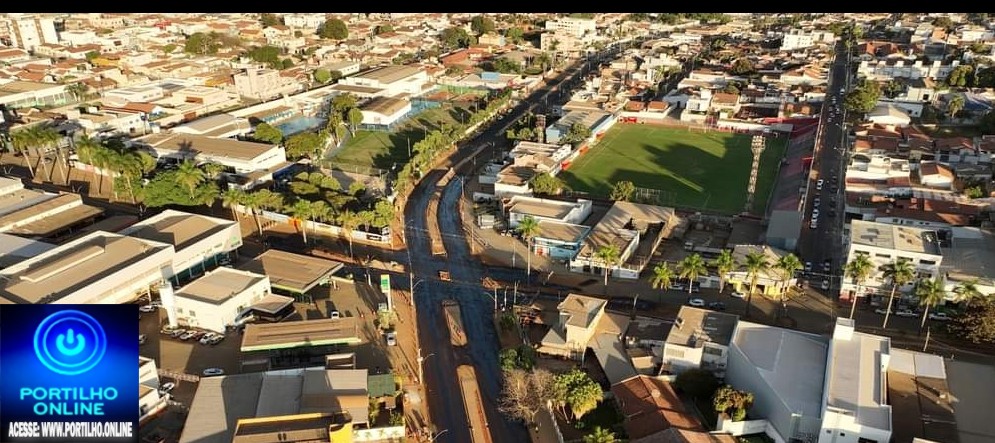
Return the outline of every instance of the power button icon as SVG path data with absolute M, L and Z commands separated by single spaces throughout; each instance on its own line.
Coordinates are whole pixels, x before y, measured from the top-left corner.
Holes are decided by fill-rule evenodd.
M 90 315 L 77 310 L 66 310 L 51 314 L 40 323 L 34 334 L 34 350 L 40 362 L 51 371 L 64 375 L 78 375 L 89 371 L 101 361 L 106 351 L 107 341 L 105 333 L 101 325 Z

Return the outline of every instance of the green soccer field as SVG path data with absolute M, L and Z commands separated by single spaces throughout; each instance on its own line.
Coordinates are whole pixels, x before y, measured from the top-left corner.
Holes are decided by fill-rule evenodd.
M 596 145 L 580 157 L 559 175 L 572 190 L 608 197 L 615 182 L 632 181 L 636 187 L 660 190 L 660 203 L 669 206 L 720 212 L 729 214 L 742 212 L 745 207 L 752 156 L 750 150 L 751 136 L 717 131 L 702 132 L 698 129 L 670 128 L 650 125 L 618 124 L 608 131 Z M 785 138 L 768 139 L 768 146 L 761 158 L 759 175 L 752 213 L 762 215 L 773 187 L 779 162 L 786 147 Z

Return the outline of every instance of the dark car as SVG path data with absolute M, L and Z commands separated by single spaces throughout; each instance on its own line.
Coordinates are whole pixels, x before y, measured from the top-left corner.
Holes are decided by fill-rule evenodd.
M 708 308 L 713 310 L 720 311 L 724 311 L 726 308 L 725 304 L 721 302 L 712 302 L 708 304 Z

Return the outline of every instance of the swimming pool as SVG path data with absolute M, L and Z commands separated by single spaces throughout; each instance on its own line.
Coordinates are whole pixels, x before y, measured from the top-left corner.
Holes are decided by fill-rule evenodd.
M 317 128 L 324 124 L 324 119 L 312 116 L 304 116 L 295 118 L 276 125 L 281 131 L 285 137 L 293 135 L 302 132 Z

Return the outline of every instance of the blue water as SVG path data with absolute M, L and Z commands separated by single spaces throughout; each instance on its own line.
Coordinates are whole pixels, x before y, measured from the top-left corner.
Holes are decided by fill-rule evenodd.
M 289 120 L 275 126 L 282 132 L 285 137 L 313 129 L 317 128 L 324 124 L 324 120 L 320 118 L 311 116 L 306 116 L 302 117 L 299 117 Z

